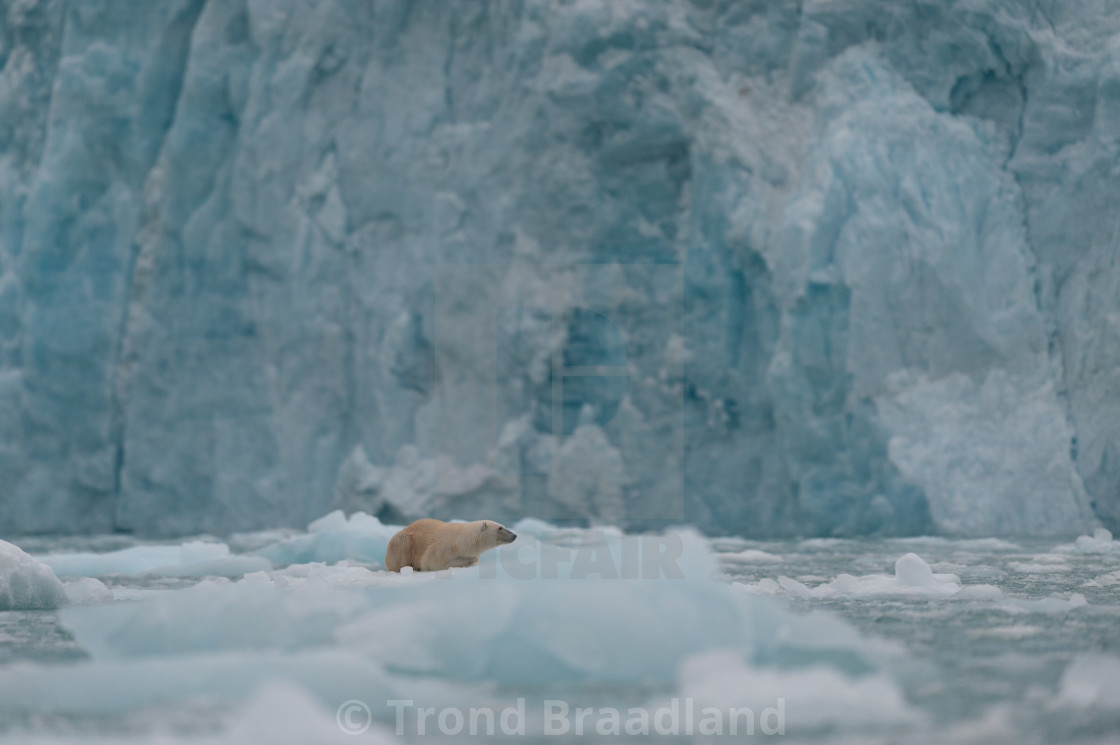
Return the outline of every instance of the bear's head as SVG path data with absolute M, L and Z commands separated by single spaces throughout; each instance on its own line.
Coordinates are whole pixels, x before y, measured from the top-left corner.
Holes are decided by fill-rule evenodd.
M 511 543 L 518 537 L 514 533 L 503 526 L 495 522 L 487 520 L 479 521 L 480 525 L 480 545 L 487 547 L 494 547 L 505 544 Z

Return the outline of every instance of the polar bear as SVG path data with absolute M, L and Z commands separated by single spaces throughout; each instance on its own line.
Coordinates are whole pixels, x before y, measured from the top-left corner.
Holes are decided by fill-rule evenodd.
M 488 549 L 513 542 L 518 536 L 494 521 L 484 520 L 465 523 L 447 523 L 434 519 L 422 519 L 414 522 L 394 535 L 389 542 L 385 558 L 385 566 L 390 571 L 399 572 L 402 567 L 410 566 L 419 571 L 436 571 L 454 567 L 467 567 L 477 564 L 481 553 Z

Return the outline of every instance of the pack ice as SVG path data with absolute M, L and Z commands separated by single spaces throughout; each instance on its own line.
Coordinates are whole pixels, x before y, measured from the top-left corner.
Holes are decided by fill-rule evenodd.
M 768 598 L 748 595 L 715 578 L 717 563 L 701 535 L 688 530 L 638 536 L 611 529 L 582 531 L 527 520 L 514 526 L 519 542 L 486 553 L 477 567 L 426 573 L 389 573 L 347 560 L 331 565 L 315 561 L 249 573 L 240 579 L 209 578 L 182 589 L 132 590 L 125 602 L 64 608 L 60 622 L 91 658 L 61 667 L 20 663 L 0 669 L 0 699 L 11 708 L 43 706 L 73 715 L 133 711 L 208 698 L 242 702 L 265 684 L 295 682 L 329 711 L 358 695 L 375 702 L 397 699 L 476 706 L 503 700 L 507 692 L 542 692 L 559 685 L 575 696 L 586 685 L 601 703 L 642 689 L 656 696 L 686 694 L 720 705 L 720 680 L 755 676 L 788 692 L 791 723 L 812 729 L 844 724 L 889 727 L 918 721 L 891 672 L 897 654 L 890 646 L 865 640 L 839 620 L 824 615 L 796 616 Z M 305 535 L 319 555 L 339 555 L 349 547 L 374 545 L 396 530 L 368 516 L 345 518 L 331 514 Z M 850 707 L 827 702 L 835 685 L 875 694 L 875 707 Z M 260 550 L 278 560 L 308 550 L 308 544 L 287 538 Z M 764 688 L 758 686 L 751 700 L 763 701 Z

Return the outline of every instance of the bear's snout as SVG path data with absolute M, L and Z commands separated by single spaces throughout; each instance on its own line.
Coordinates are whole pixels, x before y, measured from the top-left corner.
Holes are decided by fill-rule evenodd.
M 517 537 L 517 535 L 505 528 L 501 527 L 498 532 L 499 538 L 505 543 L 512 543 Z

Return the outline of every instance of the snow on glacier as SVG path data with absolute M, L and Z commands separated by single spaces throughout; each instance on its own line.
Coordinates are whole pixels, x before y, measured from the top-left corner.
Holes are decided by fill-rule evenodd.
M 0 410 L 0 482 L 7 485 L 0 529 L 18 533 L 125 530 L 174 536 L 300 525 L 333 509 L 364 510 L 390 521 L 478 512 L 507 522 L 533 513 L 634 526 L 681 503 L 684 519 L 712 532 L 769 535 L 1080 533 L 1120 525 L 1120 325 L 1116 321 L 1120 125 L 1120 12 L 1096 4 L 977 2 L 528 2 L 496 11 L 476 4 L 422 6 L 196 0 L 117 6 L 42 1 L 0 7 Z M 566 382 L 558 403 L 549 362 L 615 343 L 582 325 L 583 298 L 620 332 L 626 376 Z M 509 268 L 490 286 L 442 288 L 437 277 L 484 265 Z M 555 402 L 567 423 L 589 405 L 593 415 L 575 440 L 556 438 L 548 422 Z M 469 301 L 445 315 L 440 300 L 470 301 L 476 290 L 517 299 L 516 308 Z M 489 370 L 476 366 L 481 339 L 498 329 Z M 579 478 L 557 478 L 580 458 L 593 458 Z M 650 267 L 672 268 L 677 284 L 651 280 Z

